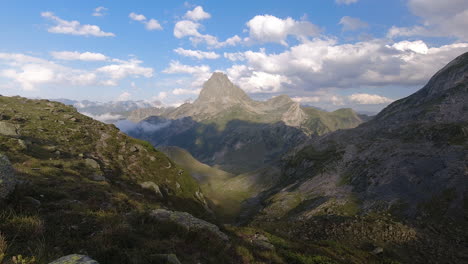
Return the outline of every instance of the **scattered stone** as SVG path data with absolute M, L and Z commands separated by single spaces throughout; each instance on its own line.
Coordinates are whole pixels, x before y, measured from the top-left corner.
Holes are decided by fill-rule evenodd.
M 253 240 L 252 242 L 254 245 L 255 246 L 263 250 L 271 250 L 269 251 L 275 250 L 275 246 L 270 243 L 266 241 L 260 240 Z
M 18 143 L 20 150 L 27 150 L 28 146 L 26 145 L 28 145 L 24 140 L 20 139 L 18 139 Z
M 257 232 L 251 239 L 251 242 L 257 247 L 264 250 L 275 250 L 275 246 L 269 242 L 269 239 L 265 236 L 264 235 Z
M 181 262 L 180 262 L 175 254 L 157 254 L 153 256 L 157 259 L 155 260 L 162 261 L 157 263 L 166 264 L 181 264 Z
M 378 255 L 383 253 L 384 249 L 381 247 L 376 247 L 371 253 L 375 255 Z
M 44 148 L 49 151 L 52 152 L 53 152 L 57 151 L 57 147 L 55 146 L 45 146 Z
M 38 200 L 32 197 L 28 196 L 27 196 L 23 198 L 25 201 L 27 203 L 33 206 L 34 207 L 39 207 L 41 206 L 41 202 Z
M 138 148 L 135 146 L 131 146 L 130 149 L 131 152 L 138 152 Z
M 6 156 L 2 154 L 0 154 L 0 199 L 3 199 L 7 197 L 14 189 L 16 185 L 17 181 L 17 177 L 10 162 Z
M 195 217 L 190 214 L 185 212 L 171 211 L 163 209 L 156 209 L 149 214 L 158 221 L 165 222 L 170 222 L 180 226 L 188 231 L 201 232 L 207 232 L 214 236 L 223 241 L 228 241 L 229 239 L 227 235 L 220 231 L 217 226 L 204 220 Z
M 100 166 L 98 162 L 93 159 L 88 158 L 86 159 L 85 160 L 85 164 L 94 169 L 100 169 Z
M 98 262 L 94 260 L 89 257 L 84 255 L 73 254 L 71 255 L 65 256 L 50 263 L 48 264 L 99 264 Z
M 176 183 L 176 188 L 179 189 L 181 188 L 181 186 L 177 181 Z
M 94 181 L 100 182 L 107 181 L 107 178 L 105 176 L 98 174 L 94 174 L 89 177 L 89 178 Z
M 156 183 L 149 181 L 141 183 L 140 184 L 140 185 L 142 188 L 151 190 L 155 192 L 158 196 L 162 198 L 163 196 L 163 195 L 159 187 Z
M 0 121 L 0 134 L 3 135 L 8 136 L 12 136 L 17 137 L 15 136 L 20 136 L 20 134 L 17 126 L 11 123 Z

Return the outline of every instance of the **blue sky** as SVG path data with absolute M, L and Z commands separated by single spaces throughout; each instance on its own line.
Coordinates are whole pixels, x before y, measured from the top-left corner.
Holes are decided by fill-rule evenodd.
M 176 105 L 188 99 L 195 99 L 200 88 L 213 71 L 223 71 L 237 84 L 254 98 L 265 99 L 281 94 L 287 94 L 297 101 L 331 110 L 343 107 L 351 107 L 363 111 L 377 111 L 394 100 L 408 95 L 420 88 L 442 66 L 468 49 L 468 1 L 405 0 L 389 1 L 361 0 L 267 1 L 49 1 L 4 0 L 0 4 L 0 94 L 47 98 L 85 99 L 98 101 L 127 100 L 159 101 L 166 105 Z

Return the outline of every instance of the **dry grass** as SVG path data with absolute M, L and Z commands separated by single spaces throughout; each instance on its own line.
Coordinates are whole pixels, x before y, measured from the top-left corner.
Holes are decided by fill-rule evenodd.
M 7 242 L 4 236 L 0 233 L 0 263 L 2 263 L 4 258 L 5 258 L 7 247 Z

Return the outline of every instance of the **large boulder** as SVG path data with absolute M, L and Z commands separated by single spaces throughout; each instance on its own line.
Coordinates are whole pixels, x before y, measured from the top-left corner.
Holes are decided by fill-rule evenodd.
M 0 200 L 6 198 L 14 189 L 17 182 L 17 177 L 12 166 L 10 162 L 6 156 L 2 154 L 0 154 Z
M 99 264 L 98 262 L 94 260 L 89 257 L 84 255 L 72 254 L 73 255 L 68 255 L 58 259 L 48 264 Z
M 4 121 L 0 121 L 0 134 L 2 135 L 9 136 L 13 136 L 15 137 L 20 135 L 18 129 L 19 128 L 15 125 Z
M 210 234 L 223 241 L 228 241 L 229 239 L 227 235 L 221 232 L 217 226 L 204 220 L 197 218 L 190 214 L 185 212 L 171 211 L 163 209 L 157 209 L 152 211 L 150 215 L 157 221 L 173 223 L 183 228 L 188 231 L 200 233 L 206 232 Z

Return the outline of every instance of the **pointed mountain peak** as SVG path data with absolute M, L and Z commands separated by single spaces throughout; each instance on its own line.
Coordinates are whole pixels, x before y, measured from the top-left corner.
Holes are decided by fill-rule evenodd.
M 249 101 L 251 100 L 245 92 L 240 88 L 232 83 L 229 79 L 227 75 L 221 72 L 214 72 L 208 81 L 205 82 L 198 98 L 194 103 L 196 104 L 209 102 L 212 103 L 221 103 L 230 105 L 244 101 Z

